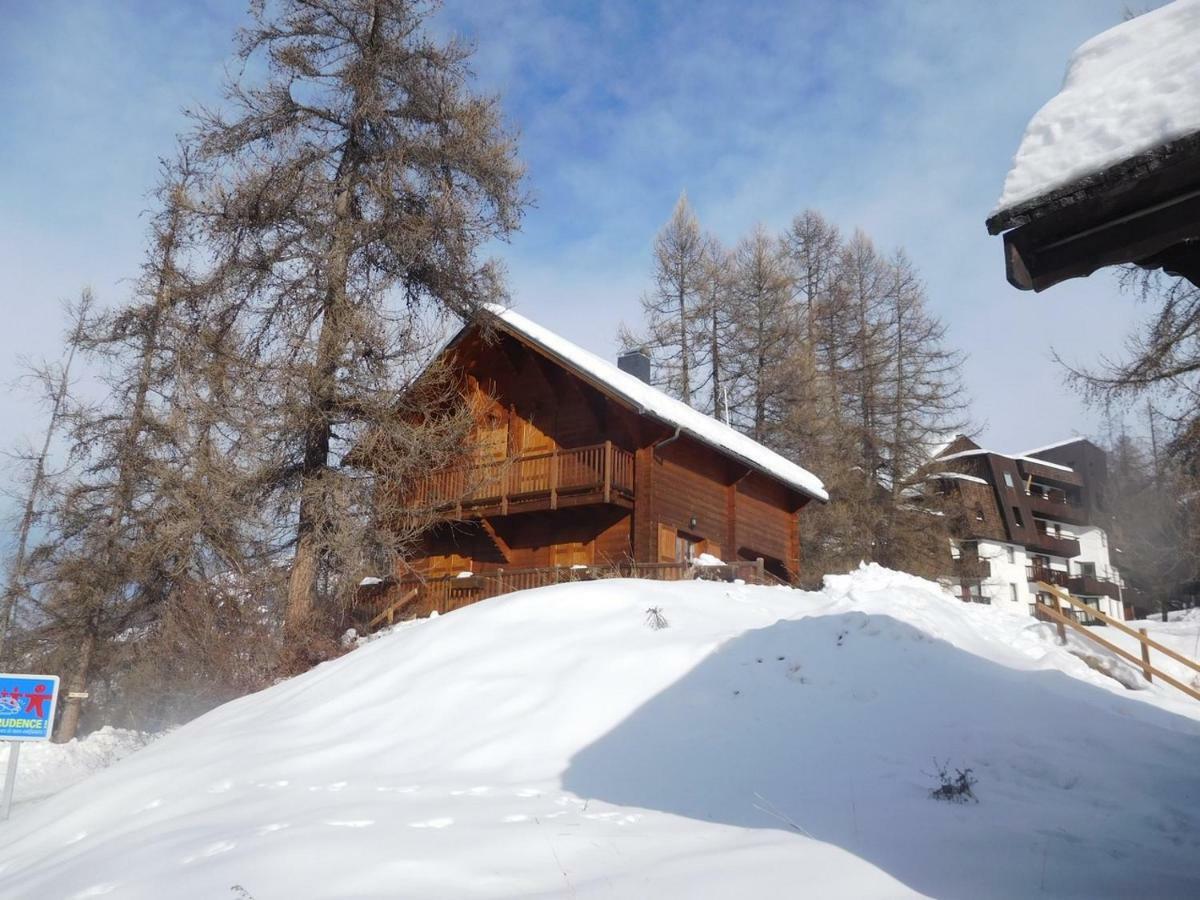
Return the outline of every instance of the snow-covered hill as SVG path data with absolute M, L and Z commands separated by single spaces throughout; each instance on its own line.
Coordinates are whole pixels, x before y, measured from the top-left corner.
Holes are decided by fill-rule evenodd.
M 958 603 L 925 582 L 872 567 L 830 580 L 821 593 L 707 583 L 592 582 L 514 594 L 402 628 L 310 673 L 215 710 L 90 779 L 42 803 L 26 806 L 0 832 L 0 897 L 331 898 L 618 897 L 1165 897 L 1200 896 L 1200 705 L 1155 686 L 1132 692 L 1053 644 L 1049 628 L 990 609 Z M 975 771 L 978 804 L 953 805 L 929 799 L 935 759 Z M 648 607 L 659 607 L 669 626 L 657 631 L 646 624 Z

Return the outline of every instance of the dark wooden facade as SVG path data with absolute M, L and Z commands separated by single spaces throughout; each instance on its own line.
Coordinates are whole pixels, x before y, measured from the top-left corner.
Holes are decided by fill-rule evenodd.
M 416 553 L 398 562 L 393 580 L 375 590 L 371 609 L 382 608 L 382 597 L 410 597 L 404 615 L 420 615 L 446 606 L 445 594 L 459 594 L 452 607 L 508 589 L 532 586 L 516 574 L 556 569 L 564 573 L 681 571 L 661 564 L 684 564 L 703 552 L 787 583 L 799 574 L 799 511 L 812 497 L 767 472 L 635 408 L 586 372 L 576 371 L 523 336 L 500 327 L 487 339 L 476 326 L 463 330 L 447 349 L 479 420 L 473 446 L 459 464 L 398 487 L 411 505 L 435 509 L 441 521 L 426 533 Z M 436 591 L 432 586 L 458 578 L 462 580 Z M 489 589 L 467 590 L 487 578 Z

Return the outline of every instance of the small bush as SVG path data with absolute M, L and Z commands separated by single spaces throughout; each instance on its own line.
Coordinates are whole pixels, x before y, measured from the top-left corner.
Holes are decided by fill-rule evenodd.
M 647 609 L 646 614 L 646 624 L 653 630 L 661 630 L 668 627 L 668 623 L 660 607 L 652 607 Z
M 930 791 L 930 796 L 934 799 L 956 803 L 978 802 L 978 798 L 974 794 L 972 790 L 973 786 L 978 783 L 972 772 L 972 768 L 950 770 L 949 761 L 940 764 L 935 757 L 934 762 L 936 774 L 929 776 L 938 778 L 939 786 Z

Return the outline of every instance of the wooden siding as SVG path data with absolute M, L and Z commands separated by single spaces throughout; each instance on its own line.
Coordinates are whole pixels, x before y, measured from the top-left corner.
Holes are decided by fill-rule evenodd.
M 798 511 L 809 498 L 719 451 L 635 412 L 512 336 L 501 332 L 492 343 L 471 332 L 452 351 L 471 402 L 479 412 L 476 440 L 465 450 L 460 466 L 434 473 L 407 488 L 407 495 L 436 508 L 448 519 L 430 530 L 407 560 L 397 560 L 395 576 L 399 583 L 438 581 L 441 600 L 421 599 L 405 609 L 452 608 L 485 595 L 465 584 L 449 584 L 449 577 L 468 570 L 486 581 L 503 571 L 572 571 L 572 566 L 605 567 L 674 565 L 683 548 L 753 565 L 759 556 L 774 576 L 793 580 L 799 573 Z M 499 474 L 489 479 L 477 479 L 479 466 Z M 498 580 L 516 590 L 516 580 Z

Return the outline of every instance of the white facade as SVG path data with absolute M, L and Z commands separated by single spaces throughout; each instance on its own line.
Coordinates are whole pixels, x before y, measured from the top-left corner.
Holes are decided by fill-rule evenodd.
M 1033 612 L 1037 592 L 1029 577 L 1033 554 L 1020 544 L 981 539 L 977 543 L 979 558 L 990 566 L 990 577 L 981 580 L 980 589 L 981 599 L 1002 610 L 1029 616 Z M 1097 526 L 1069 526 L 1060 522 L 1060 533 L 1063 538 L 1073 538 L 1079 541 L 1081 552 L 1077 557 L 1067 558 L 1037 554 L 1048 559 L 1050 569 L 1071 576 L 1090 574 L 1120 585 L 1119 571 L 1111 563 L 1109 544 L 1106 532 Z M 1076 594 L 1065 586 L 1059 586 L 1061 590 L 1085 600 L 1110 617 L 1125 620 L 1123 604 L 1120 600 L 1104 596 Z M 958 559 L 959 550 L 954 548 L 951 554 Z

